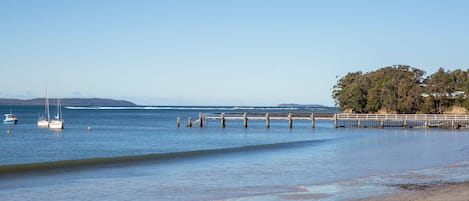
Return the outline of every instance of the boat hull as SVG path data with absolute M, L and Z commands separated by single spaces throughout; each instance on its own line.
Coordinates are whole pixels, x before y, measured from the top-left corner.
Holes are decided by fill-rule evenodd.
M 52 120 L 49 124 L 49 128 L 54 129 L 62 129 L 64 128 L 64 124 L 63 120 Z
M 49 127 L 49 124 L 50 122 L 46 120 L 39 120 L 37 123 L 38 127 L 45 128 Z
M 19 120 L 3 120 L 3 123 L 6 124 L 17 124 L 17 121 Z

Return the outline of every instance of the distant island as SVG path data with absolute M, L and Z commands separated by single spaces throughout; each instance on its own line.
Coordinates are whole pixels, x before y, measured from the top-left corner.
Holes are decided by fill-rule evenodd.
M 123 100 L 106 99 L 100 98 L 63 98 L 62 101 L 62 105 L 65 106 L 122 106 L 128 107 L 131 106 L 137 106 L 136 104 L 129 101 Z M 38 105 L 44 105 L 45 100 L 42 98 L 30 99 L 24 100 L 20 99 L 16 99 L 0 98 L 0 105 L 29 105 L 33 106 Z M 55 99 L 49 99 L 52 106 L 56 103 Z

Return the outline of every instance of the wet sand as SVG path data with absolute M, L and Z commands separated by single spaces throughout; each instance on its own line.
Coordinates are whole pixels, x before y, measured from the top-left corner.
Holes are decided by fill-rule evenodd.
M 469 201 L 469 182 L 462 183 L 441 183 L 419 184 L 412 184 L 392 185 L 405 191 L 401 193 L 378 196 L 361 199 L 356 201 L 418 201 Z

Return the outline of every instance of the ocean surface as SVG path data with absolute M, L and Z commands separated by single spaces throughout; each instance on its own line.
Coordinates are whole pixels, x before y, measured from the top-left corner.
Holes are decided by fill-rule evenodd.
M 271 121 L 271 127 L 266 129 L 264 121 L 249 121 L 249 128 L 243 128 L 242 121 L 227 121 L 226 128 L 221 128 L 219 121 L 209 121 L 204 128 L 184 127 L 187 117 L 197 118 L 199 111 L 209 115 L 224 112 L 337 112 L 337 108 L 228 107 L 190 107 L 186 106 L 142 107 L 69 107 L 64 109 L 65 130 L 40 129 L 36 124 L 37 118 L 43 111 L 43 107 L 31 106 L 0 106 L 0 112 L 7 113 L 11 110 L 19 119 L 18 125 L 0 125 L 0 200 L 309 200 L 348 200 L 381 193 L 399 191 L 385 184 L 408 182 L 469 181 L 469 129 L 411 129 L 393 128 L 379 129 L 333 128 L 333 123 L 327 120 L 317 121 L 314 130 L 309 121 L 294 121 L 292 129 L 287 128 L 287 121 Z M 176 117 L 182 117 L 182 127 L 176 128 Z

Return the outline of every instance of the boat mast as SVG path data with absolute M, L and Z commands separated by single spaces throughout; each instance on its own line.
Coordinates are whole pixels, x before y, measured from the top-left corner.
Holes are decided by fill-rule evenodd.
M 60 119 L 59 112 L 59 100 L 57 97 L 57 111 L 56 109 L 57 113 L 55 117 L 55 119 Z
M 47 80 L 46 82 L 46 86 L 45 101 L 45 110 L 47 117 L 47 121 L 50 121 L 50 116 L 49 105 L 47 86 Z
M 59 105 L 58 103 L 59 107 L 59 119 L 63 119 L 62 112 L 62 106 L 61 105 L 62 99 L 58 99 L 59 101 Z

